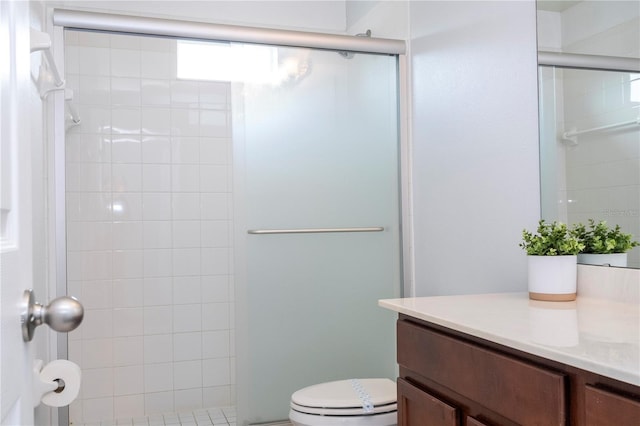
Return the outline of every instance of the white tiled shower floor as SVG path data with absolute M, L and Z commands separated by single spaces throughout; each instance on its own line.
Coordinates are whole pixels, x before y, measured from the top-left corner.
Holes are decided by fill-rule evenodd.
M 156 415 L 146 416 L 148 417 L 131 418 L 79 424 L 74 423 L 70 426 L 172 426 L 236 426 L 236 414 L 235 407 L 224 407 L 220 408 L 199 409 L 191 412 L 186 412 Z

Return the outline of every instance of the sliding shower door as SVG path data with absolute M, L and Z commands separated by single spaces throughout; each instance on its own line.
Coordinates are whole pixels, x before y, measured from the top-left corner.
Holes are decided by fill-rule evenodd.
M 263 53 L 251 53 L 252 58 L 268 58 L 254 79 L 245 68 L 245 80 L 233 84 L 235 217 L 239 226 L 236 230 L 236 268 L 238 425 L 287 419 L 291 392 L 303 387 L 326 381 L 363 377 L 395 377 L 394 315 L 376 306 L 378 299 L 400 297 L 400 250 L 397 63 L 395 56 L 287 48 L 261 47 Z

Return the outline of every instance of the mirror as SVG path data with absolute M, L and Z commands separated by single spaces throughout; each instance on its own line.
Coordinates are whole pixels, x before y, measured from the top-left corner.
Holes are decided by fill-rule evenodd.
M 541 186 L 542 218 L 549 221 L 558 220 L 569 224 L 580 223 L 587 224 L 589 219 L 606 221 L 609 226 L 621 225 L 623 232 L 632 234 L 635 240 L 640 241 L 640 72 L 623 72 L 539 66 L 539 79 Z M 580 54 L 640 58 L 640 2 L 618 1 L 560 1 L 538 0 L 538 50 L 545 51 Z M 640 246 L 627 252 L 626 267 L 640 268 Z

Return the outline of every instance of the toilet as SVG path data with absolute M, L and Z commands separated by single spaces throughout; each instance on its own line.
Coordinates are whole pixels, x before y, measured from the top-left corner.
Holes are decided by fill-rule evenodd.
M 289 418 L 293 426 L 397 426 L 397 400 L 396 383 L 388 379 L 374 378 L 376 379 L 355 379 L 336 381 L 313 385 L 294 392 L 291 397 Z

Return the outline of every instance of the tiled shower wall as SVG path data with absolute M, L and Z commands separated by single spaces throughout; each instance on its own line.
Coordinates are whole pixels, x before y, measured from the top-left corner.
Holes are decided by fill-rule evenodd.
M 68 293 L 79 297 L 86 309 L 83 325 L 69 335 L 69 359 L 79 364 L 84 372 L 80 397 L 70 407 L 71 422 L 83 423 L 234 404 L 234 363 L 232 245 L 231 144 L 230 87 L 228 83 L 176 80 L 176 40 L 67 31 L 65 35 L 66 77 L 82 122 L 73 127 L 67 119 L 66 164 Z
M 567 204 L 570 221 L 586 223 L 588 219 L 605 220 L 611 225 L 619 224 L 624 231 L 640 239 L 640 133 L 638 127 L 631 125 L 620 129 L 596 132 L 578 136 L 577 145 L 566 147 L 567 199 L 572 201 Z M 640 115 L 640 99 L 632 94 L 634 84 L 640 91 L 640 74 L 605 71 L 584 71 L 565 69 L 562 73 L 562 80 L 564 108 L 564 129 L 575 128 L 579 130 L 637 120 Z M 568 51 L 589 54 L 593 53 L 631 57 L 640 57 L 640 18 L 633 18 L 603 32 L 598 33 L 563 48 Z M 629 266 L 640 267 L 640 248 L 635 248 L 629 254 Z

